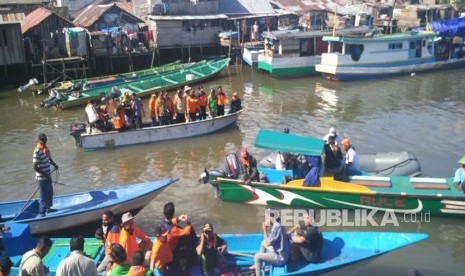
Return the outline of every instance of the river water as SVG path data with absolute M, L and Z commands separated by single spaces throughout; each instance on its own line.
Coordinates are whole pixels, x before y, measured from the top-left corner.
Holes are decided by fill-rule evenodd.
M 224 203 L 217 199 L 211 186 L 199 184 L 198 177 L 204 168 L 219 168 L 225 155 L 246 146 L 258 161 L 269 153 L 252 145 L 259 128 L 281 130 L 287 126 L 294 133 L 321 137 L 334 125 L 342 136 L 349 137 L 359 153 L 410 151 L 419 158 L 424 176 L 451 177 L 457 167 L 457 160 L 465 153 L 464 143 L 465 119 L 465 71 L 446 71 L 428 74 L 360 82 L 331 82 L 317 77 L 287 80 L 278 80 L 246 67 L 230 67 L 217 78 L 202 85 L 208 88 L 221 85 L 227 93 L 239 92 L 245 109 L 236 126 L 208 136 L 107 150 L 88 152 L 75 148 L 74 140 L 69 134 L 70 124 L 84 121 L 84 107 L 72 110 L 58 111 L 38 107 L 44 95 L 34 96 L 27 92 L 19 93 L 12 87 L 0 88 L 0 109 L 3 113 L 0 123 L 0 201 L 29 198 L 35 189 L 32 156 L 38 133 L 45 132 L 55 161 L 60 165 L 59 182 L 65 184 L 54 186 L 57 194 L 76 192 L 96 188 L 130 184 L 171 177 L 180 178 L 137 215 L 136 222 L 147 234 L 153 235 L 153 226 L 162 216 L 162 206 L 169 201 L 174 201 L 178 214 L 187 213 L 198 230 L 206 222 L 212 223 L 216 231 L 224 233 L 259 232 L 266 208 L 232 203 Z M 403 231 L 429 233 L 429 239 L 419 244 L 390 253 L 356 269 L 348 268 L 331 275 L 403 275 L 411 267 L 426 275 L 462 275 L 465 267 L 465 227 L 463 219 L 432 218 L 428 221 L 399 218 L 400 225 L 360 227 L 323 226 L 322 231 Z

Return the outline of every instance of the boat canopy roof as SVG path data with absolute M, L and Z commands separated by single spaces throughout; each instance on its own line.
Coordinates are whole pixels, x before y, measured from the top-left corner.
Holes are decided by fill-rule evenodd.
M 453 37 L 457 36 L 461 37 L 465 37 L 465 18 L 453 18 L 453 19 L 434 21 L 430 23 L 430 29 L 434 31 L 439 32 L 440 36 L 445 37 Z
M 324 140 L 315 138 L 291 134 L 269 130 L 260 130 L 255 140 L 255 146 L 259 148 L 283 152 L 287 152 L 308 155 L 315 156 L 319 156 L 322 154 L 324 146 Z
M 400 33 L 388 34 L 375 35 L 371 36 L 360 35 L 356 36 L 347 35 L 339 36 L 324 36 L 322 40 L 328 42 L 349 43 L 370 43 L 389 42 L 387 43 L 394 42 L 399 42 L 408 41 L 412 39 L 416 39 L 431 38 L 438 36 L 438 32 L 429 31 L 415 30 Z

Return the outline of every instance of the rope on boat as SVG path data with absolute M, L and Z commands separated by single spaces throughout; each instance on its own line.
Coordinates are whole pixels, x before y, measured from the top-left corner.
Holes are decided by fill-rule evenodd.
M 401 162 L 386 168 L 382 169 L 383 170 L 372 171 L 368 171 L 366 172 L 370 172 L 378 174 L 387 173 L 384 175 L 389 175 L 395 169 L 400 167 L 404 167 L 408 165 L 410 162 L 417 161 L 417 159 L 415 158 L 410 158 Z M 388 173 L 385 172 L 389 170 L 391 171 Z

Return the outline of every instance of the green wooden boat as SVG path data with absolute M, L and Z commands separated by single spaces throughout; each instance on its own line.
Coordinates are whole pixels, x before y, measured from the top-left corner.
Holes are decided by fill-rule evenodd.
M 401 214 L 429 214 L 435 216 L 446 216 L 465 217 L 465 194 L 456 190 L 453 184 L 453 178 L 406 177 L 398 176 L 387 177 L 373 176 L 351 176 L 347 182 L 336 181 L 333 176 L 320 176 L 320 186 L 303 186 L 303 179 L 296 179 L 282 185 L 283 174 L 292 175 L 291 171 L 284 172 L 273 169 L 264 169 L 260 171 L 266 175 L 271 183 L 263 183 L 253 182 L 249 185 L 245 185 L 241 180 L 220 177 L 216 179 L 219 190 L 219 195 L 223 201 L 227 201 L 263 205 L 285 206 L 324 209 L 366 209 L 378 211 L 391 211 Z M 321 155 L 323 148 L 323 143 L 312 138 L 261 129 L 255 140 L 256 147 L 285 152 L 309 155 Z
M 169 72 L 138 80 L 111 85 L 104 86 L 93 89 L 86 90 L 79 93 L 77 97 L 71 95 L 65 100 L 59 102 L 60 107 L 64 109 L 72 107 L 85 105 L 88 100 L 98 100 L 110 93 L 113 86 L 116 86 L 120 89 L 129 89 L 134 92 L 140 97 L 148 96 L 155 92 L 163 90 L 168 90 L 204 81 L 216 75 L 229 64 L 231 58 L 224 58 L 226 59 L 215 60 L 203 63 L 196 64 L 185 68 Z

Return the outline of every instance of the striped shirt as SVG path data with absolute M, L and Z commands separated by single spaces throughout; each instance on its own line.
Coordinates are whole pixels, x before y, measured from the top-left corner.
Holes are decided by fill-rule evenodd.
M 47 148 L 48 154 L 44 153 L 44 151 L 37 148 L 36 148 L 33 153 L 33 164 L 37 164 L 40 169 L 48 175 L 50 175 L 50 152 Z M 46 175 L 44 175 L 36 171 L 36 179 L 40 181 L 45 180 L 47 179 Z

